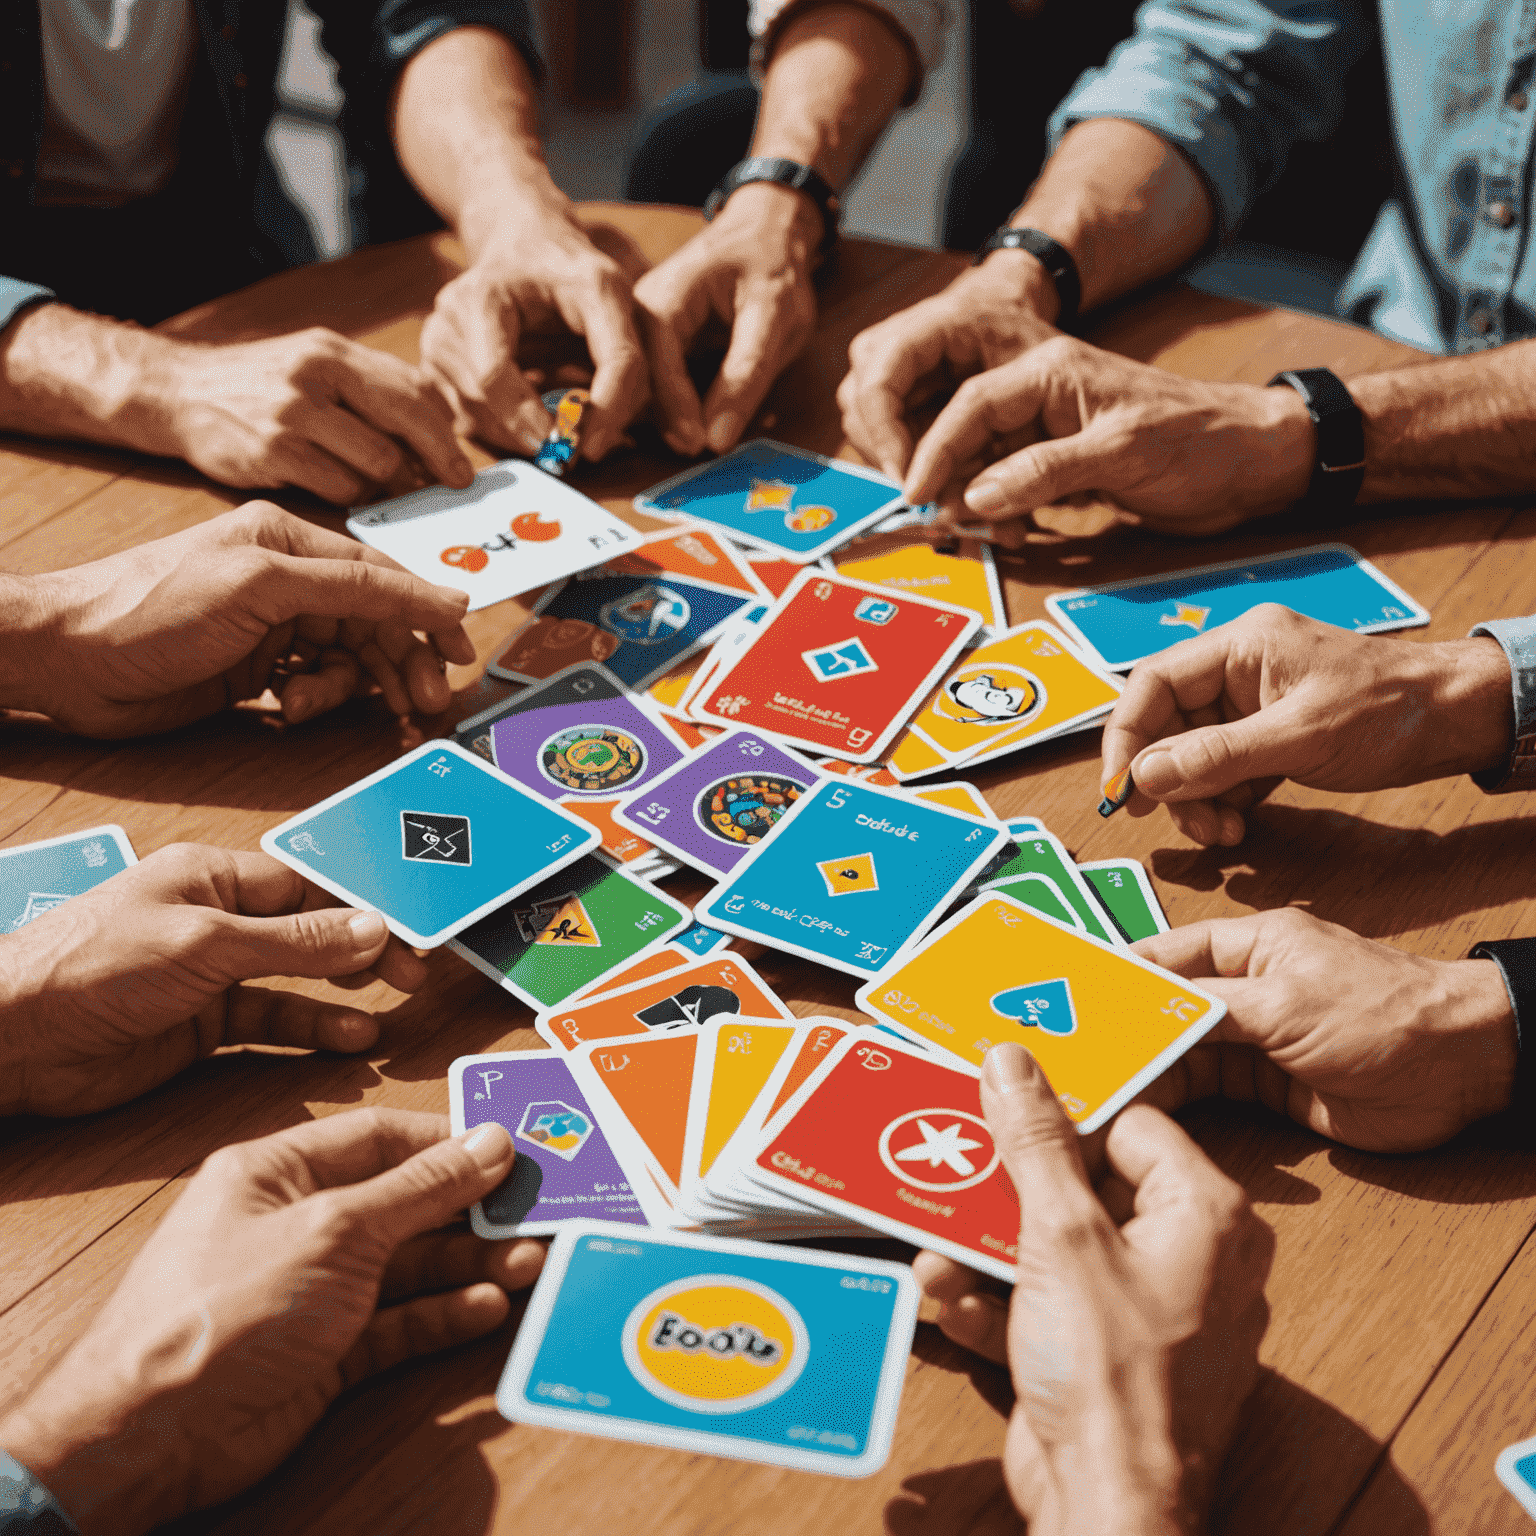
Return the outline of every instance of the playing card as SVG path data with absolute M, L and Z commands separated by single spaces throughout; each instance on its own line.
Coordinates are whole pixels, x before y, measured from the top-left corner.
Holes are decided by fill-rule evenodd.
M 1139 862 L 1129 859 L 1114 859 L 1082 864 L 1078 866 L 1088 885 L 1127 940 L 1132 942 L 1169 930 L 1169 924 L 1145 870 Z
M 454 739 L 461 747 L 474 752 L 488 762 L 495 763 L 492 734 L 495 723 L 540 706 L 549 707 L 559 703 L 592 702 L 622 698 L 627 693 L 622 683 L 602 666 L 581 666 L 547 682 L 530 705 L 528 697 L 535 690 L 524 688 L 486 709 L 464 719 L 454 729 Z
M 696 518 L 725 530 L 731 538 L 801 565 L 819 558 L 903 503 L 899 486 L 877 472 L 765 439 L 744 443 L 717 460 L 690 468 L 634 498 L 637 510 L 659 516 Z
M 752 729 L 731 728 L 652 781 L 640 792 L 623 798 L 614 818 L 694 867 L 716 876 L 729 874 L 751 848 L 768 835 L 791 806 L 822 776 L 811 762 Z
M 754 575 L 763 583 L 771 597 L 778 598 L 804 567 L 800 563 L 747 550 L 746 559 Z
M 632 552 L 573 577 L 541 598 L 532 616 L 515 632 L 488 671 L 513 681 L 537 682 L 582 661 L 602 662 L 631 689 L 640 691 L 706 644 L 745 607 L 767 597 L 767 590 L 724 540 L 702 527 L 652 536 Z
M 503 1183 L 470 1208 L 471 1227 L 480 1237 L 493 1239 L 553 1233 L 572 1218 L 583 1217 L 643 1225 L 646 1219 L 624 1172 L 560 1052 L 522 1051 L 460 1057 L 451 1064 L 448 1076 L 452 1130 L 456 1135 L 492 1120 L 504 1126 L 512 1138 L 516 1154 L 512 1171 Z
M 1037 905 L 1033 897 L 1013 888 L 1016 883 L 1041 875 L 1053 885 L 1057 899 L 1063 899 L 1071 906 L 1076 920 L 1072 923 L 1094 937 L 1118 945 L 1126 943 L 1112 923 L 1105 922 L 1099 901 L 1058 839 L 1048 832 L 1042 831 L 1015 840 L 1015 850 L 1008 862 L 983 882 L 983 889 L 1001 891 L 1031 905 Z
M 1500 1452 L 1494 1464 L 1498 1478 L 1526 1512 L 1536 1519 L 1536 1436 L 1513 1444 Z
M 631 873 L 641 872 L 635 867 L 641 860 L 652 861 L 657 853 L 656 846 L 613 819 L 621 797 L 582 800 L 572 797 L 561 802 L 571 813 L 596 828 L 600 834 L 602 850 L 621 865 L 631 867 Z M 670 869 L 678 867 L 675 861 L 662 855 Z
M 766 1020 L 793 1019 L 790 1010 L 776 997 L 747 962 L 732 953 L 694 961 L 664 977 L 614 987 L 601 994 L 592 994 L 561 1009 L 540 1011 L 534 1022 L 540 1035 L 558 1048 L 569 1051 L 591 1042 L 650 1030 L 670 1030 L 684 1025 L 698 1026 L 724 1014 Z
M 138 861 L 124 829 L 111 824 L 0 850 L 0 934 L 14 932 L 73 897 L 91 889 Z
M 1110 671 L 1127 671 L 1138 661 L 1195 634 L 1208 632 L 1261 604 L 1273 601 L 1311 618 L 1359 633 L 1375 633 L 1429 624 L 1430 613 L 1348 545 L 1326 544 L 1251 560 L 1227 562 L 1154 578 L 1140 578 L 1047 596 L 1046 609 Z
M 454 950 L 492 980 L 535 1009 L 552 1007 L 616 974 L 641 952 L 668 939 L 691 922 L 689 910 L 646 882 L 593 856 L 561 871 L 464 931 L 453 943 Z
M 590 567 L 642 544 L 641 534 L 568 485 L 523 461 L 503 461 L 481 470 L 467 490 L 435 486 L 352 512 L 346 525 L 355 538 L 383 552 L 422 579 L 468 592 L 471 612 Z
M 394 933 L 416 948 L 433 948 L 581 857 L 599 842 L 597 831 L 517 784 L 476 755 L 448 741 L 430 741 L 263 835 L 261 848 L 350 905 L 378 910 Z
M 637 789 L 681 760 L 685 750 L 644 696 L 626 694 L 605 668 L 589 662 L 515 695 L 490 727 L 492 750 L 501 771 L 536 793 L 553 800 L 609 798 Z
M 766 730 L 789 744 L 861 763 L 874 761 L 958 655 L 981 621 L 975 613 L 915 596 L 896 597 L 888 590 L 811 570 L 798 577 L 735 656 L 725 661 L 691 700 L 690 711 L 696 718 Z
M 1060 924 L 995 891 L 982 896 L 899 956 L 856 995 L 857 1005 L 871 1016 L 896 1025 L 979 1069 L 987 1050 L 1004 1039 L 1018 1041 L 1037 1059 L 1068 1115 L 1083 1133 L 1102 1125 L 1224 1017 L 1225 1003 L 1128 952 Z
M 568 1001 L 572 1004 L 579 1000 L 605 994 L 689 966 L 695 957 L 680 947 L 676 941 L 678 936 L 674 936 L 673 940 L 656 948 L 644 950 L 633 960 L 611 975 L 576 992 Z
M 798 799 L 769 838 L 752 848 L 734 871 L 695 907 L 704 922 L 859 976 L 874 975 L 896 950 L 935 919 L 1008 837 L 1001 826 L 867 785 L 823 780 Z
M 883 787 L 896 787 L 901 783 L 880 763 L 867 764 L 855 764 L 836 757 L 819 757 L 814 760 L 817 766 L 825 773 Z
M 878 1260 L 679 1233 L 638 1232 L 619 1225 L 583 1223 L 564 1228 L 555 1238 L 497 1390 L 497 1408 L 510 1420 L 678 1449 L 848 1477 L 870 1476 L 888 1459 L 919 1296 L 909 1266 Z
M 1007 628 L 1006 609 L 990 545 L 979 541 L 967 541 L 962 554 L 939 553 L 932 545 L 920 539 L 879 553 L 846 558 L 836 563 L 837 573 L 856 579 L 937 599 L 979 612 L 986 626 L 999 631 Z
M 888 1037 L 876 1044 L 864 1030 L 840 1042 L 779 1117 L 754 1156 L 752 1176 L 760 1185 L 794 1194 L 821 1208 L 1012 1282 L 1019 1224 L 1019 1202 L 981 1109 L 978 1071 L 944 1061 Z
M 1120 684 L 1090 666 L 1054 625 L 1033 621 L 965 655 L 949 672 L 916 714 L 889 754 L 891 770 L 903 780 L 933 772 L 938 760 L 953 765 L 982 762 L 1036 741 L 1067 733 L 1108 714 L 1119 696 Z
M 730 944 L 731 935 L 695 922 L 689 928 L 674 937 L 673 942 L 680 948 L 687 950 L 697 957 L 702 957 Z
M 914 798 L 922 801 L 947 807 L 989 822 L 997 820 L 981 792 L 967 782 L 960 780 L 929 786 L 907 792 Z

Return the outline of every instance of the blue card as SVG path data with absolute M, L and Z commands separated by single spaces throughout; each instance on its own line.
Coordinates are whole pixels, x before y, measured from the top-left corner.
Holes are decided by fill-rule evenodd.
M 904 505 L 898 485 L 873 471 L 763 438 L 745 443 L 718 460 L 689 469 L 635 497 L 637 510 L 664 517 L 689 517 L 720 527 L 736 540 L 802 564 L 815 560 Z
M 800 797 L 778 824 L 694 910 L 700 921 L 865 978 L 878 973 L 897 950 L 939 920 L 953 900 L 1009 839 L 1003 826 L 866 784 L 822 780 Z
M 263 835 L 262 849 L 349 904 L 379 911 L 393 932 L 414 947 L 431 949 L 579 857 L 601 841 L 597 829 L 520 786 L 478 756 L 448 741 L 431 741 Z
M 1495 1463 L 1496 1475 L 1529 1515 L 1536 1519 L 1536 1437 L 1515 1443 L 1501 1451 Z
M 456 1135 L 490 1121 L 502 1124 L 513 1139 L 516 1155 L 511 1173 L 501 1185 L 470 1208 L 471 1224 L 477 1234 L 488 1239 L 551 1234 L 573 1219 L 582 1218 L 645 1225 L 645 1215 L 594 1113 L 571 1074 L 565 1052 L 538 1050 L 495 1053 L 457 1058 L 449 1068 L 451 1122 Z
M 138 861 L 122 827 L 106 825 L 54 838 L 0 850 L 0 934 L 16 931 L 73 897 L 91 889 Z
M 1109 670 L 1120 672 L 1186 638 L 1225 624 L 1263 603 L 1279 603 L 1300 614 L 1359 633 L 1376 633 L 1428 624 L 1429 612 L 1347 545 L 1327 544 L 1244 562 L 1230 562 L 1154 578 L 1140 578 L 1048 596 L 1046 609 Z
M 683 947 L 697 957 L 702 957 L 727 944 L 732 936 L 694 921 L 686 930 L 675 935 L 670 942 Z
M 852 1478 L 870 1475 L 887 1461 L 916 1316 L 917 1288 L 909 1267 L 880 1260 L 679 1233 L 639 1232 L 621 1225 L 584 1221 L 565 1226 L 555 1238 L 498 1387 L 497 1407 L 508 1420 Z

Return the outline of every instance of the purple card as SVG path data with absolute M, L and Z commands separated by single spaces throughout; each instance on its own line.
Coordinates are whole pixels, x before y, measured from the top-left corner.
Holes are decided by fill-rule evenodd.
M 502 1124 L 513 1138 L 516 1155 L 511 1174 L 503 1184 L 471 1208 L 471 1225 L 477 1234 L 488 1239 L 549 1234 L 571 1219 L 590 1218 L 646 1225 L 645 1218 L 623 1170 L 559 1051 L 528 1051 L 469 1056 L 455 1059 L 449 1070 L 452 1124 L 455 1135 L 491 1120 Z
M 802 794 L 825 775 L 807 758 L 748 728 L 732 728 L 710 742 L 624 800 L 614 812 L 615 819 L 692 866 L 714 875 L 728 875 L 751 848 L 759 844 Z
M 586 697 L 573 697 L 573 680 L 582 681 L 585 673 L 612 681 L 605 668 L 593 666 L 557 676 L 516 696 L 518 709 L 491 725 L 491 746 L 496 766 L 520 784 L 552 800 L 612 798 L 635 791 L 682 760 L 685 749 L 660 718 L 637 697 L 594 687 Z

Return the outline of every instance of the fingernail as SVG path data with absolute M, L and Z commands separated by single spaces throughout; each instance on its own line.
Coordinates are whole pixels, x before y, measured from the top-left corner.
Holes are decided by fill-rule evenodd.
M 963 499 L 970 510 L 984 515 L 1003 509 L 1006 499 L 1003 489 L 996 482 L 978 481 L 967 487 Z
M 1135 783 L 1144 790 L 1157 794 L 1170 793 L 1178 787 L 1179 777 L 1171 751 L 1162 748 L 1146 750 L 1134 763 Z
M 504 1127 L 495 1122 L 487 1122 L 468 1134 L 463 1143 L 465 1149 L 482 1168 L 489 1170 L 504 1164 L 512 1154 L 511 1140 Z
M 524 451 L 531 455 L 536 455 L 543 447 L 546 435 L 538 433 L 526 428 L 519 428 L 516 435 Z
M 723 412 L 716 416 L 710 424 L 708 431 L 708 443 L 717 453 L 725 451 L 739 434 L 740 426 L 738 417 L 732 412 Z
M 1218 840 L 1219 826 L 1214 815 L 1202 807 L 1197 810 L 1186 811 L 1186 833 L 1195 841 L 1205 846 L 1209 846 Z
M 387 935 L 387 927 L 381 915 L 372 911 L 358 911 L 348 921 L 349 932 L 354 942 L 360 948 L 369 948 L 378 944 Z
M 1223 810 L 1219 813 L 1220 827 L 1219 840 L 1223 846 L 1235 846 L 1242 840 L 1244 829 L 1241 816 L 1234 810 Z
M 313 710 L 313 702 L 306 690 L 290 687 L 284 697 L 284 701 L 287 717 L 290 723 L 298 723 L 309 717 Z
M 1018 1043 L 1006 1041 L 989 1049 L 984 1059 L 983 1075 L 993 1088 L 1003 1093 L 1012 1092 L 1033 1083 L 1038 1070 L 1030 1053 Z
M 1102 819 L 1112 815 L 1126 804 L 1135 790 L 1135 783 L 1129 765 L 1114 775 L 1101 786 L 1101 801 L 1098 807 L 1098 812 Z

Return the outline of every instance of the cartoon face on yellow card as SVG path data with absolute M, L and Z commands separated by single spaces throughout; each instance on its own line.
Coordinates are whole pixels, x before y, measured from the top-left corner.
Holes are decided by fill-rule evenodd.
M 684 1163 L 685 1174 L 705 1175 L 755 1102 L 798 1029 L 794 1022 L 772 1023 L 748 1019 L 736 1019 L 707 1025 L 701 1037 L 690 1104 Z
M 978 544 L 979 558 L 937 553 L 928 543 L 917 542 L 903 548 L 837 565 L 838 573 L 864 581 L 918 593 L 972 609 L 981 615 L 985 623 L 1001 630 L 1007 623 L 1001 592 L 988 548 Z
M 1024 1045 L 1038 1061 L 1080 1133 L 1098 1128 L 1204 1035 L 1225 1015 L 1225 1004 L 1171 973 L 1042 915 L 1004 895 L 992 894 L 975 901 L 859 991 L 856 1004 L 870 1015 L 930 1041 L 978 1068 L 990 1047 L 1009 1039 Z
M 908 729 L 952 764 L 1015 746 L 1034 737 L 1054 733 L 1108 711 L 1119 697 L 1119 685 L 1087 664 L 1056 627 L 1041 621 L 1019 626 L 995 642 L 972 651 L 955 666 L 914 717 Z M 904 739 L 899 741 L 889 757 L 894 771 L 902 773 Z

